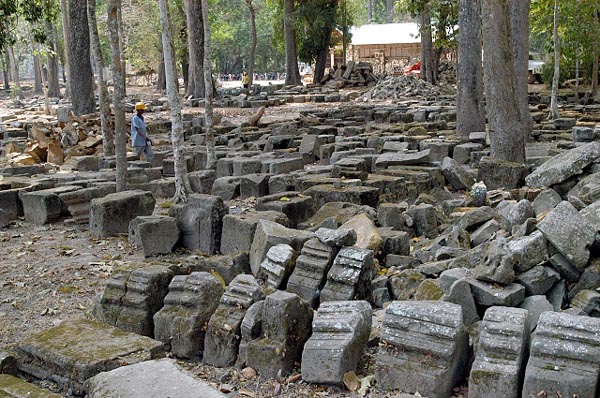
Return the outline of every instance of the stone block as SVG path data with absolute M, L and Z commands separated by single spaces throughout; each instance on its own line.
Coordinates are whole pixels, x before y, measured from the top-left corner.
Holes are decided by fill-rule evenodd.
M 552 268 L 539 265 L 534 267 L 523 273 L 517 275 L 515 282 L 525 286 L 526 295 L 530 296 L 535 295 L 544 295 L 560 278 L 560 274 Z
M 42 388 L 11 375 L 5 374 L 0 374 L 0 396 L 4 398 L 61 398 L 61 395 L 52 393 L 48 390 Z
M 421 204 L 410 206 L 406 213 L 413 221 L 413 226 L 417 236 L 424 236 L 428 238 L 435 238 L 438 234 L 438 222 L 437 211 L 432 205 L 423 203 Z
M 404 214 L 408 207 L 400 204 L 394 203 L 381 203 L 378 208 L 377 217 L 378 223 L 383 227 L 390 227 L 396 230 L 401 231 L 407 231 L 410 229 L 407 225 L 407 218 Z
M 167 267 L 159 265 L 142 266 L 138 265 L 132 265 L 114 271 L 96 305 L 94 309 L 94 315 L 99 320 L 128 332 L 132 332 L 150 337 L 154 336 L 154 329 L 153 316 L 163 305 L 164 298 L 167 294 L 170 281 L 173 277 L 173 273 Z
M 327 274 L 328 273 L 334 258 L 337 254 L 337 249 L 325 244 L 315 237 L 307 241 L 302 248 L 300 256 L 296 259 L 296 265 L 288 281 L 287 290 L 298 295 L 315 307 L 318 305 L 320 292 L 325 283 Z
M 276 194 L 265 196 L 257 199 L 256 209 L 260 211 L 276 211 L 285 214 L 288 218 L 291 227 L 294 228 L 300 223 L 304 222 L 315 213 L 313 199 L 309 196 L 302 195 L 298 192 L 282 192 Z
M 145 258 L 148 257 L 171 253 L 173 248 L 179 239 L 179 231 L 176 219 L 172 217 L 158 216 L 138 216 L 130 222 L 129 229 L 129 243 L 141 247 Z
M 220 177 L 215 180 L 212 187 L 211 195 L 220 197 L 223 201 L 228 201 L 240 196 L 240 177 L 225 176 L 227 177 Z
M 188 172 L 188 177 L 192 191 L 195 193 L 206 194 L 210 194 L 215 180 L 217 179 L 216 174 L 214 170 L 201 170 L 189 173 Z
M 237 252 L 226 255 L 217 255 L 205 257 L 203 256 L 197 256 L 191 270 L 208 272 L 214 275 L 218 274 L 222 278 L 225 285 L 229 285 L 234 278 L 241 274 L 249 274 L 250 272 L 248 252 Z
M 397 300 L 408 300 L 413 299 L 421 283 L 426 279 L 423 274 L 416 270 L 411 269 L 407 269 L 393 274 L 389 279 L 389 286 L 392 299 Z
M 305 343 L 310 335 L 313 316 L 313 311 L 308 303 L 295 294 L 278 290 L 266 297 L 262 310 L 262 333 L 261 338 L 250 341 L 247 347 L 247 365 L 257 370 L 262 377 L 275 377 L 279 373 L 283 375 L 289 374 L 293 368 L 296 361 L 300 360 Z
M 148 361 L 122 367 L 96 375 L 85 382 L 84 387 L 88 398 L 133 398 L 146 397 L 209 398 L 224 398 L 228 396 L 212 388 L 208 383 L 183 370 L 171 358 L 158 360 Z
M 396 152 L 390 152 L 382 154 L 376 159 L 375 165 L 377 169 L 384 169 L 393 166 L 412 165 L 419 164 L 430 161 L 430 149 L 424 149 L 426 150 L 415 152 L 408 152 L 404 153 Z
M 279 244 L 271 247 L 268 251 L 265 259 L 261 264 L 259 274 L 260 277 L 266 278 L 266 284 L 275 289 L 284 289 L 295 265 L 297 255 L 293 248 L 286 244 Z
M 520 398 L 521 384 L 525 366 L 529 331 L 527 311 L 522 309 L 503 307 L 490 307 L 486 312 L 482 323 L 474 362 L 469 377 L 469 397 L 478 398 L 493 397 Z
M 265 258 L 268 251 L 272 246 L 279 244 L 288 244 L 298 253 L 306 241 L 314 237 L 314 233 L 306 231 L 302 231 L 291 229 L 274 222 L 265 220 L 259 220 L 255 232 L 253 241 L 250 250 L 250 267 L 252 272 L 255 276 L 259 274 L 260 269 L 260 265 Z
M 293 158 L 288 158 L 274 159 L 269 162 L 269 173 L 273 174 L 277 174 L 288 173 L 297 170 L 303 170 L 304 166 L 304 161 L 302 157 L 291 157 Z
M 20 371 L 41 380 L 48 379 L 54 381 L 63 389 L 71 389 L 75 395 L 83 395 L 83 383 L 88 379 L 100 373 L 118 368 L 126 364 L 139 362 L 159 357 L 163 352 L 162 343 L 147 337 L 132 333 L 128 333 L 104 324 L 85 319 L 72 319 L 23 340 L 17 348 L 19 359 L 18 367 Z
M 155 200 L 152 193 L 138 190 L 120 192 L 108 195 L 102 198 L 98 198 L 92 199 L 90 210 L 90 232 L 93 238 L 97 239 L 128 232 L 129 222 L 139 216 L 147 216 L 153 213 L 155 204 Z
M 553 157 L 537 168 L 525 178 L 526 184 L 532 188 L 537 188 L 550 187 L 553 185 L 561 183 L 573 176 L 581 173 L 583 169 L 590 164 L 600 156 L 600 143 L 596 142 L 591 142 L 562 153 Z
M 42 225 L 56 221 L 62 216 L 62 203 L 58 194 L 74 191 L 82 188 L 78 186 L 63 186 L 60 187 L 29 192 L 23 191 L 19 194 L 24 214 L 26 220 L 35 224 Z
M 178 205 L 172 206 L 169 210 L 169 216 L 174 217 L 177 221 L 178 226 L 181 233 L 181 245 L 191 250 L 200 250 L 208 254 L 217 254 L 221 245 L 221 237 L 223 221 L 223 217 L 227 214 L 227 210 L 221 198 L 216 196 L 199 194 L 191 194 L 188 198 L 188 203 L 184 205 Z
M 477 304 L 484 306 L 493 306 L 497 305 L 502 306 L 517 306 L 522 302 L 525 296 L 525 290 L 524 286 L 515 283 L 504 286 L 469 278 L 468 280 L 474 297 Z
M 208 272 L 194 272 L 189 275 L 178 275 L 173 278 L 169 286 L 169 291 L 164 300 L 164 307 L 154 315 L 155 339 L 163 342 L 177 358 L 201 358 L 204 348 L 204 341 L 206 328 L 210 318 L 215 311 L 223 294 L 224 290 L 220 282 Z
M 319 228 L 315 233 L 318 239 L 323 243 L 331 247 L 340 248 L 346 246 L 353 246 L 357 241 L 357 234 L 354 229 L 346 228 L 331 229 L 325 228 Z
M 536 231 L 530 235 L 515 239 L 512 240 L 507 243 L 506 247 L 509 252 L 514 255 L 517 261 L 514 265 L 515 272 L 520 273 L 530 270 L 534 266 L 547 262 L 549 257 L 546 240 L 541 232 Z
M 246 175 L 251 174 L 261 173 L 262 169 L 262 163 L 261 159 L 240 157 L 241 158 L 235 158 L 232 160 L 233 172 L 233 176 L 242 176 Z
M 455 147 L 453 153 L 453 159 L 460 164 L 468 164 L 470 161 L 470 156 L 471 152 L 477 151 L 481 151 L 483 149 L 483 145 L 479 143 L 473 143 L 467 142 L 469 143 L 460 144 Z
M 375 375 L 379 386 L 386 390 L 400 389 L 409 393 L 419 393 L 432 398 L 446 398 L 452 394 L 453 387 L 462 380 L 467 364 L 468 352 L 468 337 L 464 327 L 461 307 L 455 304 L 443 302 L 416 302 L 394 301 L 386 308 L 381 333 L 381 343 L 377 355 L 375 370 Z
M 378 189 L 373 187 L 359 186 L 338 186 L 327 184 L 320 185 L 315 185 L 304 191 L 304 194 L 313 198 L 314 204 L 314 208 L 317 210 L 326 204 L 332 202 L 343 202 L 352 203 L 358 205 L 366 205 L 374 208 L 378 207 L 380 194 Z
M 573 298 L 571 302 L 571 307 L 579 309 L 592 317 L 596 318 L 600 318 L 600 294 L 598 291 L 585 289 L 587 290 L 580 290 Z
M 259 220 L 265 220 L 277 223 L 286 226 L 288 225 L 288 219 L 284 214 L 272 211 L 259 211 L 259 212 L 240 214 L 228 214 L 223 217 L 223 222 L 221 242 L 221 254 L 228 254 L 245 251 L 249 253 L 253 240 L 255 231 L 258 224 Z
M 221 298 L 219 306 L 210 319 L 208 323 L 205 338 L 203 362 L 218 367 L 233 366 L 237 359 L 241 335 L 241 325 L 247 311 L 252 304 L 264 298 L 264 293 L 253 276 L 244 274 L 236 277 L 229 285 Z
M 590 254 L 589 248 L 594 241 L 597 232 L 596 228 L 580 215 L 574 207 L 569 202 L 563 201 L 556 206 L 538 225 L 537 227 L 544 235 L 549 242 L 568 260 L 581 272 L 587 266 Z
M 320 207 L 314 215 L 307 221 L 298 225 L 299 229 L 316 231 L 319 228 L 324 227 L 322 228 L 336 229 L 357 214 L 364 210 L 361 206 L 345 202 L 329 202 Z
M 524 223 L 528 219 L 534 217 L 532 203 L 526 199 L 523 199 L 517 202 L 513 200 L 504 200 L 499 203 L 497 207 L 497 210 L 500 223 L 505 230 L 512 231 L 513 227 L 519 226 Z
M 533 332 L 537 326 L 539 318 L 543 312 L 550 311 L 554 311 L 554 307 L 548 300 L 545 296 L 541 295 L 533 295 L 525 298 L 523 302 L 518 307 L 528 311 L 528 319 L 529 333 Z
M 471 290 L 471 288 L 467 280 L 465 278 L 456 280 L 447 290 L 447 293 L 442 296 L 441 300 L 459 305 L 461 305 L 463 317 L 463 324 L 467 327 L 479 321 L 480 320 L 473 296 Z
M 562 200 L 559 194 L 553 189 L 549 188 L 542 191 L 537 195 L 533 202 L 533 207 L 536 218 L 550 211 L 559 204 Z
M 379 228 L 378 230 L 383 242 L 381 246 L 381 255 L 386 256 L 389 254 L 393 254 L 409 256 L 410 250 L 411 236 L 407 232 L 401 231 L 396 231 L 389 228 Z
M 66 206 L 68 212 L 76 223 L 89 223 L 91 200 L 97 198 L 101 198 L 105 196 L 116 192 L 116 184 L 109 183 L 105 185 L 80 189 L 73 191 L 60 193 L 59 196 L 62 206 Z
M 521 164 L 504 161 L 495 158 L 484 156 L 480 161 L 478 167 L 478 174 L 477 181 L 483 181 L 487 187 L 491 190 L 503 188 L 506 189 L 515 189 L 523 185 L 523 179 L 526 174 L 527 170 L 525 166 Z
M 457 190 L 466 190 L 470 188 L 475 182 L 474 178 L 455 160 L 449 157 L 445 157 L 442 162 L 441 169 L 446 179 L 453 188 Z
M 358 300 L 370 297 L 370 284 L 375 274 L 374 261 L 374 254 L 372 250 L 353 247 L 345 247 L 339 251 L 327 275 L 327 279 L 325 285 L 321 291 L 320 302 L 349 300 L 358 299 Z
M 313 333 L 305 345 L 302 357 L 302 376 L 305 381 L 313 383 L 342 385 L 344 376 L 347 372 L 356 371 L 361 355 L 365 349 L 371 331 L 372 315 L 371 306 L 365 301 L 330 301 L 321 305 L 313 320 L 312 327 Z
M 579 397 L 596 397 L 598 393 L 598 379 L 600 375 L 600 319 L 553 312 L 545 312 L 540 316 L 537 327 L 533 334 L 530 349 L 530 357 L 527 365 L 522 393 L 522 397 L 535 397 L 543 390 L 548 396 Z
M 248 174 L 240 177 L 240 198 L 244 199 L 253 198 L 251 197 L 257 198 L 265 196 L 269 194 L 269 184 L 270 174 Z

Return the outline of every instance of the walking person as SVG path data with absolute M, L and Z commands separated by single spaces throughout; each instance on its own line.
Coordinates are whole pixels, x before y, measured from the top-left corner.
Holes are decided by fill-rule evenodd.
M 137 156 L 141 156 L 143 152 L 148 162 L 153 163 L 153 159 L 152 142 L 148 135 L 147 128 L 144 119 L 144 113 L 147 108 L 145 102 L 138 102 L 135 106 L 136 113 L 131 120 L 131 141 Z

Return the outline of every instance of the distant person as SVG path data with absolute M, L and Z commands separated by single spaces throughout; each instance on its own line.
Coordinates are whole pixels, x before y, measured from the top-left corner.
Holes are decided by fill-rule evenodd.
M 246 71 L 244 71 L 242 75 L 242 84 L 244 89 L 248 89 L 249 87 L 250 79 Z
M 131 137 L 132 145 L 137 155 L 140 156 L 143 152 L 147 161 L 151 163 L 153 162 L 153 152 L 151 146 L 152 142 L 149 137 L 143 114 L 147 108 L 144 102 L 140 102 L 135 105 L 136 112 L 131 121 Z

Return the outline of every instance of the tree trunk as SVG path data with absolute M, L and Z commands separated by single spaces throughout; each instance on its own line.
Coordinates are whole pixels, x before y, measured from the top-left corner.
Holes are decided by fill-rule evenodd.
M 255 55 L 257 43 L 256 21 L 255 10 L 251 0 L 245 0 L 249 11 L 251 27 L 250 36 L 251 40 L 248 57 L 248 69 L 249 83 L 249 87 L 251 87 L 253 83 L 254 72 L 255 62 Z
M 367 0 L 367 13 L 368 23 L 372 23 L 373 19 L 373 0 Z
M 433 56 L 433 47 L 431 23 L 430 5 L 428 0 L 423 4 L 423 9 L 420 16 L 421 52 L 421 65 L 420 74 L 421 78 L 432 84 L 436 84 L 435 79 Z
M 284 33 L 286 57 L 286 74 L 285 85 L 297 85 L 301 84 L 301 80 L 298 65 L 297 56 L 296 37 L 293 24 L 294 0 L 284 0 Z
M 93 113 L 96 107 L 94 93 L 93 76 L 90 59 L 90 47 L 89 30 L 87 18 L 87 2 L 84 0 L 70 0 L 69 8 L 70 24 L 70 33 L 71 55 L 70 59 L 71 81 L 71 95 L 73 112 L 77 115 Z
M 393 10 L 394 0 L 386 0 L 386 22 L 388 23 L 392 23 L 393 21 L 393 15 L 394 17 Z
M 117 193 L 127 189 L 127 138 L 124 102 L 125 95 L 122 76 L 123 74 L 120 47 L 119 43 L 120 39 L 118 21 L 118 15 L 121 4 L 121 0 L 107 0 L 107 13 L 108 17 L 107 24 L 112 66 L 112 75 L 114 87 L 113 94 L 113 106 L 115 117 L 115 144 L 117 177 L 116 175 Z M 76 88 L 72 86 L 74 93 Z
M 122 75 L 123 99 L 126 95 L 127 89 L 126 78 L 127 80 L 126 58 L 125 54 L 126 48 L 126 44 L 125 42 L 126 38 L 124 34 L 123 22 L 122 13 L 122 6 L 119 6 L 117 12 L 118 29 L 119 39 L 119 50 L 122 67 L 121 65 Z
M 60 97 L 60 86 L 58 66 L 57 45 L 57 32 L 55 27 L 49 20 L 46 24 L 46 29 L 48 36 L 50 40 L 50 44 L 52 52 L 47 54 L 47 62 L 48 97 Z
M 188 33 L 189 70 L 190 90 L 185 95 L 191 95 L 195 98 L 205 98 L 204 68 L 204 22 L 202 14 L 202 7 L 201 0 L 185 0 L 186 14 Z
M 598 36 L 600 33 L 599 17 L 598 4 L 598 0 L 594 0 L 594 30 L 595 34 L 593 36 L 593 65 L 592 69 L 591 90 L 591 96 L 594 100 L 598 92 L 598 85 L 599 63 L 599 40 Z
M 161 91 L 165 91 L 166 89 L 166 81 L 165 70 L 164 57 L 161 51 L 160 57 L 157 80 L 156 85 L 156 90 Z
M 33 55 L 34 71 L 34 94 L 41 94 L 43 93 L 42 86 L 42 80 L 41 73 L 40 60 L 38 55 Z
M 71 63 L 70 58 L 70 52 L 71 44 L 70 40 L 69 27 L 69 16 L 67 4 L 67 0 L 60 0 L 60 6 L 62 22 L 62 30 L 64 46 L 64 72 L 66 76 L 66 82 L 65 97 L 68 98 L 71 96 L 71 92 L 70 88 L 71 78 L 70 67 Z M 56 38 L 54 38 L 55 44 L 56 42 Z
M 529 141 L 531 132 L 533 128 L 533 119 L 529 110 L 528 97 L 528 70 L 529 48 L 529 20 L 530 0 L 511 0 L 510 5 L 510 19 L 513 59 L 515 75 L 516 96 L 523 125 L 524 138 L 526 142 Z
M 46 115 L 50 115 L 50 108 L 48 92 L 46 81 L 42 68 L 42 61 L 41 63 L 38 57 L 38 60 L 36 68 L 37 69 L 35 73 L 39 76 L 41 84 L 40 83 L 44 96 L 44 101 L 45 113 Z
M 16 99 L 21 99 L 22 90 L 20 82 L 19 69 L 18 61 L 14 53 L 14 49 L 11 45 L 8 49 L 8 55 L 10 67 L 11 75 L 14 86 L 13 93 Z
M 7 91 L 10 90 L 8 67 L 7 65 L 9 64 L 8 59 L 8 53 L 4 59 L 3 60 L 2 65 L 4 84 L 3 88 Z
M 560 78 L 560 54 L 558 30 L 558 25 L 559 9 L 558 0 L 555 0 L 554 9 L 553 42 L 554 40 L 554 71 L 552 85 L 551 100 L 549 118 L 551 120 L 559 119 L 560 115 L 558 109 L 558 93 Z
M 485 106 L 483 90 L 483 70 L 481 58 L 482 51 L 481 22 L 481 2 L 472 0 L 459 0 L 459 24 L 461 28 L 459 32 L 458 63 L 457 116 L 457 136 L 462 141 L 468 140 L 470 133 L 485 131 Z
M 482 12 L 484 75 L 488 119 L 491 145 L 490 144 L 491 154 L 496 159 L 523 164 L 525 160 L 525 145 L 522 121 L 518 102 L 515 97 L 516 88 L 515 83 L 515 74 L 512 50 L 510 19 L 510 0 L 483 0 Z
M 202 10 L 202 14 L 204 17 L 204 69 L 203 74 L 205 82 L 206 95 L 205 102 L 205 131 L 207 147 L 207 168 L 211 168 L 215 165 L 216 161 L 213 127 L 213 98 L 214 92 L 210 59 L 210 41 L 211 37 L 210 24 L 208 18 L 208 0 L 201 0 Z
M 105 65 L 100 44 L 96 19 L 96 0 L 87 0 L 87 11 L 90 34 L 90 43 L 96 70 L 98 75 L 99 97 L 99 101 L 101 128 L 103 142 L 104 156 L 112 156 L 115 154 L 114 147 L 114 141 L 113 132 L 111 128 L 111 116 L 109 95 L 104 74 Z
M 328 3 L 323 6 L 328 6 L 331 13 L 326 16 L 324 25 L 320 33 L 320 36 L 315 37 L 314 40 L 319 42 L 318 46 L 319 50 L 317 54 L 314 72 L 313 82 L 320 82 L 324 76 L 326 64 L 329 56 L 329 49 L 331 38 L 331 33 L 335 26 L 335 11 L 338 6 L 338 0 L 329 0 Z
M 172 130 L 171 135 L 174 158 L 175 180 L 176 192 L 173 201 L 177 203 L 183 203 L 187 202 L 187 198 L 190 191 L 187 173 L 187 168 L 183 153 L 184 139 L 184 135 L 181 111 L 181 101 L 176 82 L 177 78 L 177 72 L 175 59 L 176 55 L 173 45 L 173 40 L 172 29 L 170 21 L 167 0 L 159 0 L 161 31 L 162 29 L 162 40 L 164 59 L 168 100 L 171 111 L 171 118 Z

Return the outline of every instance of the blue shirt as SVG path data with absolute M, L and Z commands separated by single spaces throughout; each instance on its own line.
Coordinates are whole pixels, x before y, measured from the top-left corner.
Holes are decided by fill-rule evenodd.
M 144 120 L 143 115 L 137 114 L 133 116 L 131 123 L 131 139 L 133 147 L 143 147 L 147 145 L 146 141 L 147 133 L 147 129 Z M 137 130 L 140 130 L 145 136 L 140 135 Z

